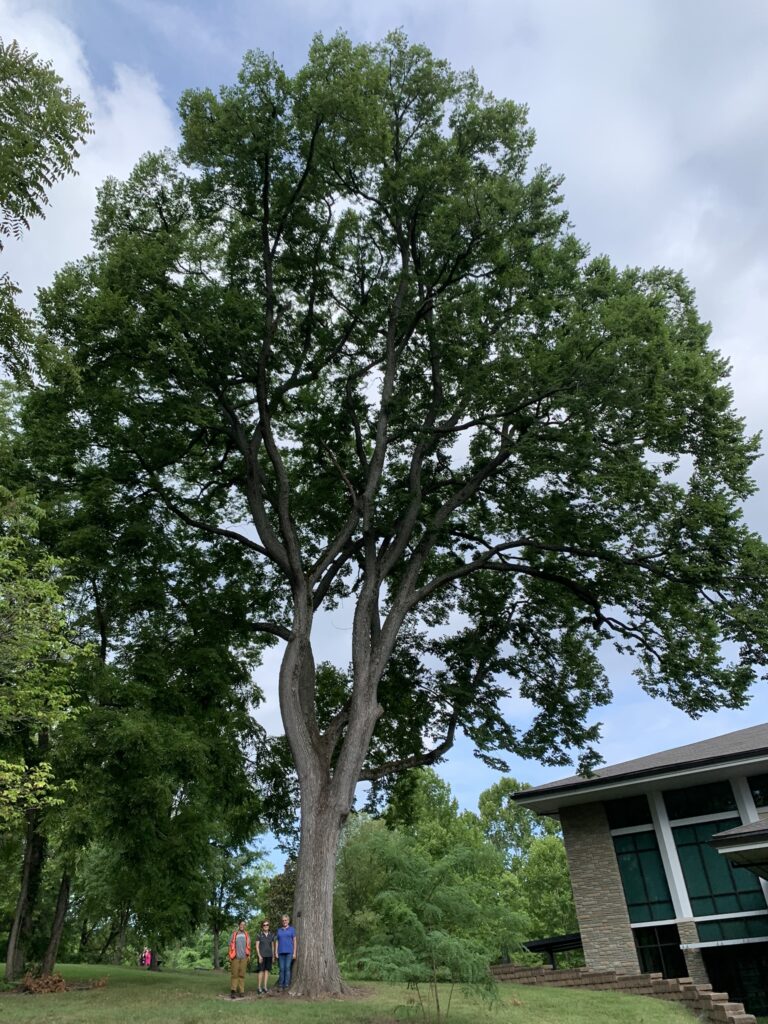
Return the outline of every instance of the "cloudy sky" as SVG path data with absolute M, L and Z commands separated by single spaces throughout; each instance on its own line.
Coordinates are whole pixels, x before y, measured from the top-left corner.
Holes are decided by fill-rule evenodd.
M 713 343 L 730 357 L 736 404 L 753 432 L 768 425 L 764 364 L 768 314 L 768 58 L 768 4 L 763 0 L 472 0 L 284 0 L 279 4 L 262 0 L 0 0 L 0 34 L 49 59 L 93 112 L 96 132 L 79 163 L 79 176 L 56 187 L 47 221 L 36 223 L 22 244 L 6 248 L 4 265 L 22 285 L 27 303 L 63 262 L 87 252 L 95 189 L 107 174 L 124 176 L 142 152 L 176 144 L 176 101 L 183 88 L 232 82 L 245 49 L 256 47 L 275 54 L 290 71 L 301 66 L 312 34 L 344 29 L 356 40 L 375 39 L 398 25 L 459 68 L 474 67 L 487 89 L 528 104 L 537 136 L 536 159 L 565 174 L 565 198 L 577 232 L 596 253 L 608 253 L 617 265 L 669 265 L 683 269 L 696 289 L 702 314 L 714 324 Z M 604 758 L 611 763 L 768 720 L 768 689 L 762 683 L 747 710 L 705 716 L 697 722 L 639 693 L 624 664 L 611 665 L 616 702 L 601 712 Z M 464 806 L 475 807 L 478 793 L 496 780 L 461 742 L 441 770 Z M 768 460 L 762 459 L 756 470 L 762 491 L 746 509 L 750 525 L 768 536 Z M 332 657 L 349 625 L 342 617 L 325 622 L 319 656 Z M 567 773 L 530 763 L 510 762 L 515 776 L 536 784 Z M 280 722 L 274 697 L 259 716 L 274 730 Z M 264 684 L 273 695 L 274 658 L 261 670 Z M 510 705 L 509 715 L 524 724 L 527 708 Z

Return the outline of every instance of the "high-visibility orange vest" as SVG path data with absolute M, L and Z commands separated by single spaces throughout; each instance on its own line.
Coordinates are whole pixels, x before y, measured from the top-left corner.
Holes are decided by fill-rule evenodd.
M 236 946 L 235 942 L 238 932 L 236 929 L 232 934 L 229 946 L 229 959 L 234 960 L 236 956 Z M 250 937 L 248 932 L 246 930 L 244 933 L 246 940 L 246 959 L 250 958 L 251 950 Z

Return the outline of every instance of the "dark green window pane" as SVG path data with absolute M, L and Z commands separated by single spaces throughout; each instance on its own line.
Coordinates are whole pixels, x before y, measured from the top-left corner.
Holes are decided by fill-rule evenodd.
M 745 918 L 738 918 L 722 921 L 698 922 L 697 927 L 699 941 L 703 942 L 757 938 L 768 936 L 768 917 L 764 916 Z
M 668 886 L 655 834 L 651 831 L 613 837 L 630 921 L 636 923 L 668 919 L 675 916 Z
M 696 843 L 696 833 L 693 826 L 682 826 L 682 827 L 675 829 L 675 835 L 679 836 L 678 845 L 685 843 Z
M 740 893 L 740 901 L 741 905 L 740 909 L 745 910 L 758 910 L 762 909 L 766 906 L 762 890 L 754 890 Z
M 636 839 L 636 848 L 639 850 L 658 850 L 658 843 L 654 831 L 648 831 L 641 833 L 637 833 L 635 837 Z
M 604 802 L 606 813 L 611 829 L 625 828 L 644 825 L 653 823 L 647 797 L 642 795 Z
M 666 791 L 663 795 L 666 807 L 670 820 L 685 818 L 736 810 L 736 802 L 730 782 L 725 780 L 722 781 L 683 789 Z
M 636 849 L 635 844 L 635 837 L 632 835 L 627 835 L 623 836 L 617 836 L 613 837 L 614 846 L 617 853 L 632 852 Z
M 715 913 L 721 914 L 738 912 L 744 908 L 740 905 L 740 899 L 733 893 L 728 895 L 722 895 L 714 897 Z
M 749 784 L 756 806 L 761 807 L 768 806 L 768 774 L 760 774 L 762 775 L 753 776 L 748 779 Z
M 698 937 L 700 942 L 717 941 L 722 939 L 722 934 L 719 926 L 721 922 L 701 922 L 697 924 Z
M 692 911 L 694 916 L 709 916 L 716 913 L 714 899 L 711 897 L 702 897 L 700 898 L 692 898 L 691 903 Z
M 741 823 L 739 818 L 679 827 L 672 829 L 694 917 L 763 909 L 765 902 L 759 880 L 756 875 L 743 868 L 732 869 L 727 859 L 710 847 L 707 841 L 716 833 L 736 827 Z

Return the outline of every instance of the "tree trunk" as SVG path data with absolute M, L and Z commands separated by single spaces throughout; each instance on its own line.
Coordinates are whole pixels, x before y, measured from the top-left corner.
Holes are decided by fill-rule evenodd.
M 55 965 L 66 918 L 69 902 L 71 880 L 68 872 L 65 868 L 61 878 L 48 946 L 42 961 L 41 971 L 42 975 L 48 975 L 52 972 Z
M 5 973 L 6 981 L 16 981 L 24 971 L 29 943 L 33 933 L 33 917 L 41 884 L 42 872 L 46 854 L 46 839 L 39 830 L 39 812 L 30 810 L 27 814 L 27 828 L 20 890 L 8 942 Z
M 81 926 L 79 946 L 79 953 L 81 957 L 84 955 L 90 941 L 90 939 L 93 933 L 93 929 L 89 929 L 87 919 L 84 918 Z
M 117 965 L 121 964 L 123 960 L 126 940 L 128 922 L 130 914 L 129 908 L 127 908 L 120 914 L 120 924 L 115 951 L 112 958 L 113 965 Z
M 119 927 L 116 928 L 110 921 L 110 930 L 108 936 L 97 956 L 97 962 L 103 962 L 104 959 L 108 950 L 117 936 L 119 931 Z
M 312 998 L 322 995 L 340 995 L 347 991 L 336 960 L 333 929 L 333 895 L 338 845 L 345 816 L 329 800 L 326 786 L 326 792 L 316 800 L 302 799 L 301 836 L 297 870 L 293 922 L 297 932 L 297 961 L 294 965 L 294 978 L 291 989 L 294 994 Z
M 220 929 L 217 927 L 213 927 L 213 966 L 214 970 L 219 970 L 221 966 L 220 951 Z
M 370 627 L 361 626 L 360 604 L 355 617 L 355 632 L 364 634 L 358 644 L 353 692 L 344 719 L 320 734 L 315 713 L 315 665 L 310 641 L 311 613 L 304 614 L 298 597 L 294 607 L 294 638 L 287 644 L 281 666 L 279 691 L 282 717 L 299 779 L 301 826 L 294 904 L 294 924 L 297 934 L 297 960 L 291 993 L 309 998 L 340 995 L 349 990 L 342 980 L 335 953 L 333 929 L 333 895 L 339 838 L 353 802 L 355 789 L 380 711 L 376 698 L 376 679 L 370 670 L 370 653 Z M 332 768 L 333 752 L 338 746 L 339 754 Z
M 153 947 L 150 952 L 150 961 L 149 970 L 154 972 L 159 970 L 159 960 L 157 950 Z

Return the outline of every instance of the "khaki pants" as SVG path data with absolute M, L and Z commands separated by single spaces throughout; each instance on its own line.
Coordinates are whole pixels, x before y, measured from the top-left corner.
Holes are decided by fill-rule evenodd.
M 231 991 L 238 991 L 244 993 L 247 959 L 239 959 L 235 958 L 230 961 L 231 981 Z

